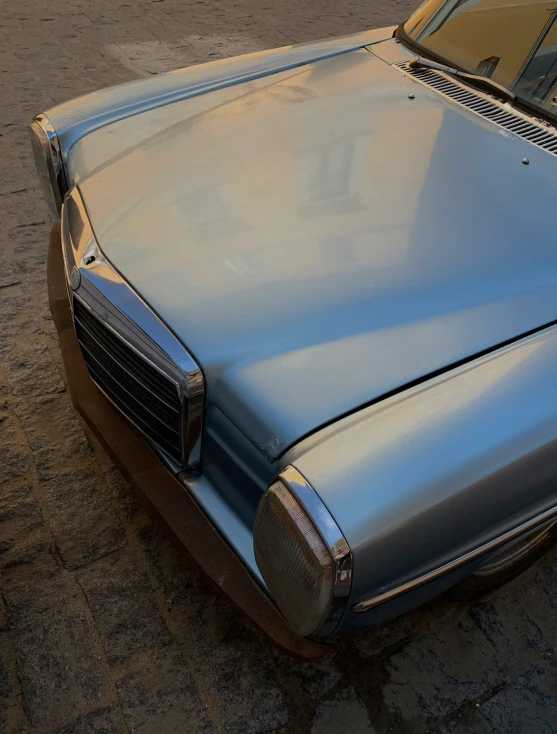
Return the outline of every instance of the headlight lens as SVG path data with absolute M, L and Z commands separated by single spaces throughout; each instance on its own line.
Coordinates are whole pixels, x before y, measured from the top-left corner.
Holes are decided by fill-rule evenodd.
M 63 197 L 66 191 L 66 187 L 57 135 L 49 120 L 43 115 L 38 115 L 31 124 L 29 128 L 34 159 L 45 199 L 54 222 L 59 220 Z
M 335 563 L 325 543 L 303 507 L 280 480 L 268 488 L 258 506 L 254 530 L 254 541 L 255 559 L 272 596 L 294 631 L 301 636 L 311 635 L 320 630 L 326 620 L 332 605 L 335 582 Z

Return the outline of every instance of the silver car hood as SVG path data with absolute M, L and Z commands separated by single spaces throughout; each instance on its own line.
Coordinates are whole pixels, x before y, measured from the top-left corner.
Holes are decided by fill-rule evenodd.
M 174 104 L 158 110 L 158 133 L 130 146 L 106 162 L 98 154 L 111 126 L 91 134 L 81 142 L 81 154 L 102 162 L 79 183 L 98 241 L 109 259 L 193 353 L 205 371 L 208 405 L 216 405 L 272 460 L 308 433 L 348 412 L 415 381 L 554 320 L 557 316 L 557 249 L 553 240 L 556 158 L 407 77 L 363 48 L 283 73 L 255 86 L 248 84 L 210 93 L 184 105 L 178 122 Z M 118 123 L 120 138 L 127 127 L 131 140 L 143 114 Z

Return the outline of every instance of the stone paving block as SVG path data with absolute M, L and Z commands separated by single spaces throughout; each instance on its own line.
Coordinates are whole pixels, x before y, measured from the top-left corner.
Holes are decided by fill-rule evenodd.
M 9 721 L 12 717 L 10 710 L 11 709 L 18 694 L 18 687 L 15 667 L 13 663 L 10 646 L 8 637 L 5 631 L 0 633 L 2 635 L 0 647 L 0 731 L 4 732 L 8 727 Z
M 123 546 L 126 541 L 123 528 L 113 509 L 108 493 L 90 469 L 85 468 L 62 474 L 43 484 L 48 504 L 49 519 L 59 552 L 66 567 L 73 570 L 89 563 Z
M 24 274 L 38 266 L 46 265 L 48 257 L 48 245 L 52 222 L 45 200 L 40 189 L 27 189 L 25 193 L 3 197 L 8 201 L 12 200 L 13 218 L 18 224 L 8 229 L 8 237 L 12 248 L 15 261 Z M 26 138 L 24 153 L 27 155 L 29 146 Z M 26 209 L 22 211 L 21 201 L 25 201 Z M 29 170 L 34 173 L 34 168 Z
M 19 284 L 19 278 L 15 274 L 12 266 L 9 260 L 0 248 L 0 288 L 4 288 L 8 286 Z M 2 203 L 2 199 L 0 197 L 0 207 Z
M 8 483 L 0 483 L 3 484 L 0 494 L 0 567 L 4 559 L 14 548 L 23 546 L 31 539 L 35 537 L 37 529 L 42 528 L 43 524 L 43 519 L 40 507 L 35 497 L 31 485 L 24 481 Z M 0 441 L 3 441 L 3 435 L 0 430 Z M 0 457 L 2 454 L 2 446 L 0 442 Z
M 158 527 L 148 522 L 138 530 L 138 537 L 151 565 L 154 574 L 161 585 L 169 611 L 176 607 L 189 601 L 193 595 L 198 595 L 198 585 L 204 585 L 205 581 L 193 567 L 186 557 L 178 552 Z
M 412 615 L 405 615 L 404 617 L 394 620 L 355 637 L 354 642 L 359 652 L 365 657 L 373 657 L 378 655 L 389 648 L 395 648 L 403 645 L 405 641 L 409 641 L 418 631 L 418 627 Z
M 44 340 L 39 337 L 28 336 L 15 338 L 7 345 L 2 356 L 4 361 L 8 381 L 14 394 L 37 396 L 65 392 L 65 387 L 60 375 L 52 360 Z
M 375 731 L 370 722 L 368 714 L 363 704 L 352 687 L 341 691 L 331 699 L 320 704 L 315 714 L 311 728 L 311 734 L 337 734 L 341 732 L 345 734 L 371 734 Z
M 31 563 L 44 554 L 50 552 L 51 546 L 50 541 L 46 538 L 43 530 L 39 530 L 32 538 L 23 543 L 15 543 L 11 546 L 0 551 L 0 569 L 4 572 L 8 571 L 22 565 Z
M 8 626 L 7 609 L 6 605 L 1 593 L 0 594 L 0 629 L 6 630 Z
M 22 286 L 20 285 L 7 288 L 1 290 L 0 305 L 0 359 L 12 344 L 14 337 L 19 337 L 24 334 L 33 336 L 43 333 L 35 317 L 32 305 Z
M 277 679 L 260 640 L 251 630 L 246 629 L 243 621 L 227 602 L 209 589 L 197 598 L 197 608 L 187 623 L 190 639 L 189 646 L 194 650 L 197 659 L 195 671 L 214 698 L 223 733 L 228 734 L 261 734 L 288 722 L 288 710 L 280 690 L 277 685 Z
M 146 654 L 139 665 L 116 682 L 116 686 L 127 727 L 136 734 L 187 734 L 211 734 L 215 730 L 208 716 L 186 661 L 182 654 L 174 648 L 166 648 Z
M 554 549 L 531 569 L 513 582 L 513 594 L 525 608 L 529 616 L 538 626 L 542 631 L 545 638 L 553 649 L 557 651 L 557 627 L 555 623 L 555 615 L 557 607 L 557 580 L 554 571 L 557 559 L 557 554 Z
M 122 513 L 127 521 L 131 521 L 132 519 L 140 509 L 140 505 L 134 491 L 114 466 L 108 462 L 107 468 L 103 473 L 101 481 L 116 500 Z
M 36 301 L 42 299 L 47 293 L 47 268 L 46 263 L 40 263 L 34 262 L 30 267 L 20 259 L 18 266 L 22 276 L 22 278 L 28 287 L 34 291 Z
M 165 47 L 158 41 L 144 41 L 139 43 L 121 44 L 111 49 L 117 58 L 118 56 L 118 50 L 122 52 L 144 72 L 151 74 L 155 74 L 169 70 L 169 66 L 159 56 L 160 49 Z
M 136 650 L 162 647 L 172 642 L 172 637 L 163 620 L 157 607 L 153 592 L 145 575 L 134 567 L 134 560 L 126 556 L 120 557 L 111 556 L 81 570 L 76 576 L 86 596 L 104 645 L 110 663 L 114 665 L 123 661 Z
M 499 596 L 475 605 L 469 609 L 469 615 L 477 623 L 497 652 L 497 659 L 504 665 L 508 675 L 515 675 L 520 673 L 543 658 L 543 653 L 550 652 L 551 646 L 541 629 L 531 617 L 518 599 L 507 590 L 503 589 Z
M 393 713 L 397 712 L 406 720 L 416 724 L 433 724 L 436 718 L 444 716 L 455 710 L 465 702 L 476 698 L 505 680 L 505 671 L 500 665 L 495 649 L 486 644 L 484 635 L 471 619 L 461 616 L 435 633 L 426 635 L 411 643 L 387 660 L 385 665 L 391 680 L 382 688 L 386 705 Z
M 14 183 L 11 179 L 6 177 L 2 177 L 0 181 L 0 197 L 13 195 L 25 193 L 32 190 L 30 187 L 24 186 L 20 184 Z M 0 176 L 5 172 L 2 169 L 2 164 L 0 161 Z
M 16 640 L 16 648 L 18 663 L 18 674 L 22 689 L 24 709 L 32 725 L 40 731 L 48 731 L 64 724 L 98 706 L 102 696 L 102 679 L 92 642 L 91 631 L 83 611 L 62 609 L 41 617 L 19 631 Z
M 43 209 L 43 201 L 36 197 L 16 193 L 4 196 L 2 200 L 3 216 L 7 218 L 5 221 L 15 220 L 17 223 L 10 233 L 27 228 L 31 228 L 45 223 L 45 212 Z M 25 143 L 28 139 L 26 131 L 22 129 L 22 133 L 26 136 Z M 15 138 L 14 132 L 12 135 Z
M 128 731 L 119 714 L 113 708 L 107 707 L 103 707 L 78 718 L 52 733 L 53 734 L 127 734 Z
M 342 679 L 342 673 L 336 663 L 333 652 L 325 658 L 315 663 L 302 663 L 294 660 L 273 648 L 273 656 L 279 669 L 284 673 L 295 678 L 298 684 L 302 686 L 303 690 L 315 698 L 319 698 L 327 694 Z
M 49 610 L 62 605 L 76 595 L 76 591 L 63 575 L 50 551 L 49 547 L 44 545 L 40 547 L 27 564 L 20 564 L 5 574 L 2 593 L 7 606 L 8 621 L 10 625 L 22 624 Z
M 535 579 L 535 583 L 545 591 L 552 607 L 557 610 L 557 567 L 553 564 L 546 562 L 540 567 Z
M 27 473 L 30 466 L 29 456 L 18 432 L 15 421 L 5 415 L 0 418 L 0 485 L 8 482 Z
M 31 734 L 31 730 L 21 705 L 19 685 L 17 679 L 15 663 L 8 651 L 8 642 L 7 637 L 4 633 L 0 651 L 0 731 L 4 734 Z
M 494 734 L 494 730 L 489 723 L 483 716 L 479 708 L 475 709 L 470 709 L 463 713 L 459 712 L 452 718 L 445 723 L 439 725 L 429 731 L 428 734 Z
M 554 734 L 557 729 L 557 671 L 555 665 L 548 668 L 537 667 L 525 674 L 508 687 L 485 703 L 481 708 L 482 715 L 492 728 L 492 732 L 507 732 L 511 733 L 530 732 L 537 734 Z
M 51 479 L 63 470 L 67 471 L 91 455 L 91 447 L 80 424 L 76 413 L 67 395 L 45 397 L 35 401 L 21 400 L 15 405 L 15 410 L 24 429 L 28 441 L 33 451 L 36 466 L 40 480 Z

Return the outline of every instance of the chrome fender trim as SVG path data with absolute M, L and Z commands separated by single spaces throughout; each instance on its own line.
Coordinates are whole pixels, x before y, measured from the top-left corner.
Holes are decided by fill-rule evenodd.
M 365 612 L 374 607 L 425 584 L 470 562 L 496 549 L 557 517 L 557 505 L 549 509 L 490 541 L 419 577 L 392 589 L 359 602 L 352 607 L 353 612 Z

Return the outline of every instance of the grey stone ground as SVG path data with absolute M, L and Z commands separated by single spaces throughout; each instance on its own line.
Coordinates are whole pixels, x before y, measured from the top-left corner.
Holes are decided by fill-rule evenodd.
M 2 573 L 0 608 L 0 731 L 10 734 L 25 732 L 151 732 L 222 732 L 242 734 L 281 732 L 323 734 L 386 732 L 557 732 L 557 575 L 554 552 L 505 589 L 470 607 L 441 599 L 381 629 L 339 644 L 337 651 L 319 665 L 297 664 L 274 650 L 182 560 L 140 510 L 127 487 L 73 411 L 65 389 L 53 326 L 48 313 L 45 285 L 47 218 L 37 185 L 24 126 L 34 112 L 74 96 L 138 76 L 225 56 L 393 23 L 407 15 L 414 2 L 370 0 L 183 0 L 3 0 L 0 7 L 0 562 Z

